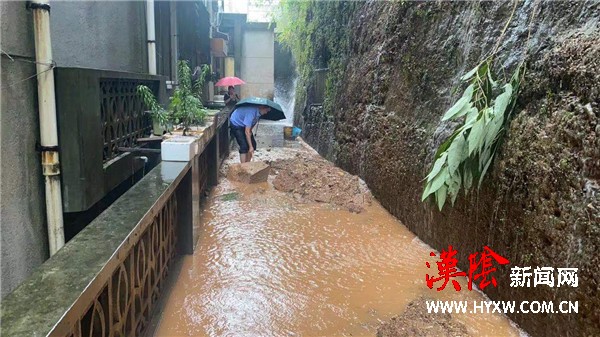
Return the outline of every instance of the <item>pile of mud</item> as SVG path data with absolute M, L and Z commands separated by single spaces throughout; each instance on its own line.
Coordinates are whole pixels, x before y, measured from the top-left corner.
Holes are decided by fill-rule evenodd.
M 379 327 L 377 333 L 377 337 L 423 337 L 427 336 L 446 337 L 450 337 L 469 336 L 466 327 L 461 323 L 454 321 L 450 313 L 428 313 L 426 308 L 426 299 L 420 298 L 409 303 L 404 313 L 393 318 Z
M 367 187 L 361 179 L 342 170 L 323 158 L 309 153 L 297 153 L 294 159 L 279 160 L 271 162 L 271 174 L 275 176 L 272 183 L 275 189 L 288 193 L 292 193 L 299 202 L 315 202 L 330 203 L 347 209 L 352 212 L 359 213 L 372 202 L 372 197 Z

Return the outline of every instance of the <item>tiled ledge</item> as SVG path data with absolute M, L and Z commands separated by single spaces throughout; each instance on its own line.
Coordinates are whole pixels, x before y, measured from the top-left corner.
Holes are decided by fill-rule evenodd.
M 29 278 L 2 301 L 0 335 L 5 336 L 48 336 L 55 326 L 86 291 L 95 288 L 95 283 L 99 284 L 106 281 L 99 278 L 116 258 L 115 254 L 120 247 L 128 242 L 136 230 L 140 231 L 145 219 L 152 217 L 156 205 L 172 194 L 182 178 L 190 169 L 190 164 L 182 162 L 163 162 L 156 167 L 76 236 L 53 256 L 39 267 Z

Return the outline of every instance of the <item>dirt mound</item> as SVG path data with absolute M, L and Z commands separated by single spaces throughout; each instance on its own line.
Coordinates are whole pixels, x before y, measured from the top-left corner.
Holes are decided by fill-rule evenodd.
M 228 174 L 228 178 L 233 181 L 237 181 L 249 184 L 255 183 L 266 182 L 268 178 L 270 170 L 270 166 L 266 163 L 261 161 L 253 161 L 255 162 L 238 163 L 230 165 Z
M 451 337 L 464 336 L 468 336 L 466 327 L 461 323 L 454 321 L 450 313 L 427 313 L 426 299 L 420 298 L 409 303 L 404 313 L 391 319 L 390 321 L 382 324 L 377 331 L 377 337 L 421 337 L 430 336 L 441 337 L 446 336 Z
M 293 194 L 298 201 L 331 203 L 346 208 L 351 212 L 360 213 L 372 200 L 371 194 L 363 182 L 357 177 L 342 170 L 323 158 L 307 153 L 298 153 L 294 159 L 275 161 L 271 163 L 271 173 L 277 176 L 273 179 L 273 185 L 277 190 Z

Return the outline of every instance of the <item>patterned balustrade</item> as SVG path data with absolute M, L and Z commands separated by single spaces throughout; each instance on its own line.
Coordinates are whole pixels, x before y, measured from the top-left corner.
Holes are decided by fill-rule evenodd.
M 184 239 L 192 235 L 192 193 L 192 172 L 190 163 L 178 162 L 166 162 L 160 164 L 44 264 L 27 280 L 3 301 L 0 333 L 4 336 L 110 337 L 127 337 L 142 336 L 148 326 L 176 256 L 191 251 Z
M 200 202 L 208 189 L 216 184 L 218 168 L 223 150 L 219 146 L 228 136 L 227 119 L 216 118 L 207 127 L 199 142 L 202 146 L 199 154 L 189 162 L 163 162 L 153 169 L 52 257 L 38 268 L 24 283 L 3 299 L 1 310 L 0 336 L 112 337 L 133 337 L 148 334 L 151 320 L 156 314 L 156 305 L 173 271 L 173 264 L 178 255 L 192 253 L 201 228 Z
M 206 148 L 208 149 L 198 156 L 198 163 L 199 177 L 198 181 L 200 194 L 202 195 L 209 188 L 208 183 L 209 173 L 208 175 L 209 167 L 209 160 L 211 153 L 214 150 L 211 148 Z
M 101 133 L 103 137 L 103 162 L 106 162 L 123 153 L 117 150 L 120 147 L 137 147 L 136 139 L 150 136 L 152 132 L 152 121 L 150 116 L 145 112 L 146 108 L 140 96 L 136 93 L 138 85 L 145 85 L 155 92 L 158 90 L 156 83 L 149 81 L 112 78 L 102 78 L 99 83 L 101 96 L 100 101 Z
M 172 195 L 158 212 L 150 224 L 141 235 L 138 242 L 126 252 L 122 254 L 124 258 L 119 262 L 99 294 L 91 301 L 90 306 L 76 322 L 67 336 L 72 337 L 113 337 L 140 336 L 147 325 L 153 306 L 158 299 L 175 253 L 177 214 L 177 199 Z

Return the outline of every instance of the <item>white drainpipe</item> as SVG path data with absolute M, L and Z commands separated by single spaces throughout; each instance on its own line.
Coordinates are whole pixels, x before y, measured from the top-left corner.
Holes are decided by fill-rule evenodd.
M 35 45 L 38 91 L 39 119 L 40 125 L 43 175 L 45 179 L 46 213 L 47 217 L 50 255 L 54 255 L 64 244 L 63 217 L 62 199 L 61 192 L 57 126 L 52 51 L 50 33 L 50 6 L 46 0 L 34 0 L 29 4 L 33 12 Z
M 177 14 L 177 1 L 170 1 L 170 20 L 171 42 L 171 88 L 173 88 L 178 82 L 177 66 L 178 54 L 178 37 Z
M 147 33 L 148 55 L 148 70 L 149 74 L 153 75 L 157 75 L 156 64 L 156 52 L 155 29 L 155 21 L 154 4 L 154 0 L 146 0 L 146 13 Z

